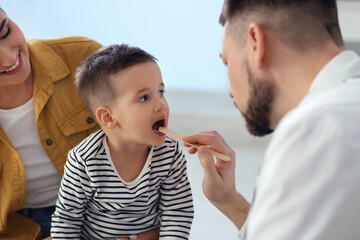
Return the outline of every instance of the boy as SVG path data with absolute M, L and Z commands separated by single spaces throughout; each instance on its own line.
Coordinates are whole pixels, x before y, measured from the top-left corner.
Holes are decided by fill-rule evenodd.
M 159 126 L 168 126 L 169 108 L 164 95 L 164 86 L 160 70 L 154 57 L 141 49 L 122 44 L 103 47 L 85 60 L 77 69 L 76 82 L 81 97 L 98 122 L 101 129 L 90 136 L 69 152 L 55 210 L 52 219 L 51 235 L 53 239 L 111 239 L 138 234 L 160 226 L 160 239 L 188 239 L 194 212 L 191 190 L 186 171 L 186 160 L 176 141 L 157 131 Z

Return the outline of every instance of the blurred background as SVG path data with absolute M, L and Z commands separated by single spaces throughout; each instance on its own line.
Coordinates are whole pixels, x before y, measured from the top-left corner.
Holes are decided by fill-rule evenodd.
M 45 38 L 70 35 L 86 36 L 106 45 L 116 43 L 125 43 L 140 47 L 157 57 L 162 72 L 171 113 L 169 128 L 185 135 L 202 130 L 216 130 L 221 133 L 231 146 L 235 149 L 237 157 L 236 178 L 237 189 L 251 202 L 252 190 L 270 137 L 256 138 L 249 135 L 244 126 L 244 122 L 229 96 L 226 69 L 219 57 L 221 47 L 222 27 L 217 24 L 223 1 L 193 0 L 172 1 L 166 0 L 61 0 L 2 0 L 0 5 L 20 27 L 27 38 Z M 211 205 L 203 195 L 201 187 L 203 172 L 197 157 L 188 155 L 188 172 L 194 195 L 195 216 L 190 239 L 199 240 L 237 239 L 238 231 L 235 226 Z M 356 0 L 338 1 L 340 23 L 346 47 L 360 53 L 360 1 Z

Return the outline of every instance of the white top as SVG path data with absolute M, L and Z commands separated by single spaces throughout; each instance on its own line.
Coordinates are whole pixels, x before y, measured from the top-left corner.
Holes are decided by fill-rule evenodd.
M 274 239 L 278 240 L 311 239 L 323 240 L 340 239 L 360 239 L 360 70 L 360 57 L 351 51 L 345 51 L 334 58 L 322 69 L 314 80 L 309 92 L 299 105 L 282 119 L 276 130 L 266 153 L 263 167 L 258 180 L 255 199 L 247 220 L 246 233 L 241 234 L 240 239 L 253 240 Z
M 118 173 L 113 163 L 104 132 L 100 130 L 91 135 L 69 152 L 60 189 L 56 209 L 52 217 L 51 235 L 53 240 L 58 239 L 113 239 L 138 234 L 157 227 L 161 224 L 160 233 L 160 240 L 188 239 L 194 214 L 191 190 L 187 175 L 186 159 L 177 142 L 170 138 L 166 138 L 165 143 L 161 145 L 152 147 L 142 170 L 136 179 L 130 182 L 124 181 Z
M 6 110 L 0 109 L 0 123 L 11 142 L 21 158 L 25 167 L 26 179 L 26 198 L 24 207 L 37 208 L 55 205 L 61 178 L 56 169 L 49 158 L 40 141 L 36 128 L 35 112 L 34 107 L 33 98 L 23 105 L 13 109 Z

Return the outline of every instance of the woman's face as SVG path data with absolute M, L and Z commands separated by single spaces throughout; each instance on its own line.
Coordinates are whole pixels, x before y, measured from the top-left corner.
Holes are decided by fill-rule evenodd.
M 2 11 L 0 9 L 0 88 L 7 87 L 14 85 L 24 84 L 26 80 L 30 78 L 31 69 L 29 57 L 29 53 L 25 39 L 23 34 L 19 27 Z

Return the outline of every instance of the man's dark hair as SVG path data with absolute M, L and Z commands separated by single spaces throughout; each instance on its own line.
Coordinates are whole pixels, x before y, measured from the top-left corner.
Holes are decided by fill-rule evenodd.
M 339 25 L 336 0 L 225 0 L 219 22 L 223 25 L 238 17 L 243 20 L 248 20 L 252 15 L 256 15 L 264 20 L 259 24 L 274 31 L 279 38 L 285 43 L 300 50 L 303 50 L 310 46 L 319 45 L 323 44 L 324 40 L 332 39 L 338 47 L 343 47 L 343 42 Z
M 78 67 L 75 76 L 75 85 L 76 83 L 80 95 L 91 112 L 94 114 L 94 101 L 106 104 L 110 104 L 117 96 L 117 92 L 113 85 L 111 75 L 118 73 L 132 66 L 146 62 L 156 62 L 157 59 L 152 55 L 137 47 L 132 47 L 125 44 L 118 45 L 116 44 L 103 47 L 84 60 Z

